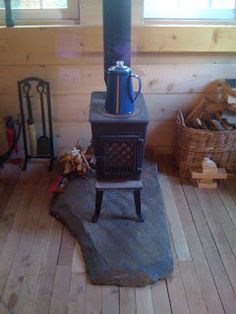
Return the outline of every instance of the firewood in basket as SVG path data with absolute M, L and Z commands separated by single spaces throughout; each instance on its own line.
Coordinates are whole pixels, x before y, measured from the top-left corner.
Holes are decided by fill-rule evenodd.
M 202 119 L 203 115 L 212 116 L 212 115 L 216 116 L 216 120 L 220 120 L 220 119 L 221 114 L 219 113 L 229 107 L 228 106 L 227 102 L 216 102 L 211 100 L 207 98 L 203 98 L 194 108 L 187 116 L 185 120 L 186 125 L 194 127 L 195 122 L 196 124 L 196 119 L 198 118 Z M 207 121 L 204 117 L 203 120 Z
M 196 121 L 197 126 L 201 129 L 208 130 L 208 128 L 205 122 L 199 118 L 197 118 Z
M 236 97 L 236 91 L 234 86 L 236 85 L 236 80 L 234 79 L 228 79 L 224 80 L 219 80 L 218 82 L 218 86 L 222 87 L 226 100 L 229 95 L 233 97 Z
M 202 120 L 202 122 L 201 120 L 204 130 L 208 130 L 208 127 L 206 123 L 204 123 L 206 122 Z
M 208 130 L 215 131 L 217 130 L 215 126 L 209 121 L 211 120 L 206 120 L 205 122 L 207 126 Z
M 207 112 L 203 112 L 201 115 L 201 120 L 206 122 L 206 123 L 210 121 L 212 119 L 216 119 L 215 115 L 211 113 Z
M 221 121 L 222 112 L 220 111 L 216 112 L 215 111 L 214 115 L 217 120 Z
M 202 123 L 200 119 L 198 117 L 196 120 L 196 128 L 204 129 L 203 128 Z
M 226 119 L 228 123 L 232 125 L 233 127 L 236 126 L 236 113 L 228 110 L 224 110 L 226 111 L 223 111 L 222 115 L 222 119 Z
M 233 126 L 225 119 L 221 119 L 221 123 L 226 130 L 233 130 Z
M 214 127 L 217 131 L 225 131 L 225 129 L 223 125 L 222 126 L 221 122 L 215 119 L 210 119 L 209 121 Z
M 194 124 L 193 123 L 193 121 L 195 121 L 197 120 L 195 119 L 200 117 L 200 113 L 204 111 L 204 108 L 206 101 L 205 99 L 202 99 L 194 108 L 188 115 L 185 120 L 185 124 L 188 125 Z
M 207 102 L 207 105 L 205 106 L 205 110 L 203 111 L 208 112 L 212 114 L 216 114 L 226 109 L 227 107 L 228 109 L 228 105 L 227 102 L 212 102 L 211 100 L 207 99 L 206 98 Z

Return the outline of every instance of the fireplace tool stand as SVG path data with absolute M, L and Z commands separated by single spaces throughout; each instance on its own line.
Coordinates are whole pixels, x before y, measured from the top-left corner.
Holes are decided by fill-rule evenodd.
M 55 157 L 54 156 L 53 131 L 52 126 L 51 101 L 50 96 L 50 89 L 49 82 L 36 77 L 29 77 L 17 82 L 18 88 L 19 103 L 22 123 L 24 151 L 24 161 L 23 170 L 26 170 L 27 164 L 29 159 L 33 158 L 50 159 L 48 170 L 51 171 Z M 36 119 L 37 123 L 34 123 Z

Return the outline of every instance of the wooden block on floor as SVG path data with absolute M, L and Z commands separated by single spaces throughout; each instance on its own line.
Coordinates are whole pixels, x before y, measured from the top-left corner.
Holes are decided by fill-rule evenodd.
M 202 167 L 203 171 L 204 174 L 208 174 L 213 175 L 218 174 L 218 168 L 217 167 L 215 168 L 211 167 L 213 168 L 206 168 Z
M 192 174 L 192 178 L 195 179 L 203 179 L 207 180 L 214 179 L 227 179 L 228 174 L 227 173 L 225 169 L 223 168 L 218 168 L 218 172 L 215 174 L 204 173 L 198 172 L 193 171 Z
M 217 182 L 211 181 L 213 182 L 207 182 L 206 180 L 206 182 L 199 180 L 197 181 L 198 187 L 198 188 L 203 189 L 217 189 Z

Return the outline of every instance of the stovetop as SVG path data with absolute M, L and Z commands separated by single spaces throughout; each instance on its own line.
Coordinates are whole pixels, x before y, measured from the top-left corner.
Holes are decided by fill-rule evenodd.
M 91 102 L 89 120 L 90 122 L 101 123 L 121 123 L 127 121 L 129 121 L 129 123 L 148 123 L 149 119 L 148 117 L 148 113 L 146 108 L 144 98 L 142 94 L 140 94 L 137 98 L 135 102 L 136 106 L 136 108 L 135 112 L 129 115 L 118 115 L 110 114 L 105 111 L 105 104 L 106 92 L 102 92 L 96 91 L 91 94 Z

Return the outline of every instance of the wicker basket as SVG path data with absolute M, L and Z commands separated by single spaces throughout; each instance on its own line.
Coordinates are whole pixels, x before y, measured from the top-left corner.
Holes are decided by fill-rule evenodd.
M 175 156 L 179 171 L 179 175 L 182 177 L 191 177 L 191 171 L 201 171 L 201 165 L 204 157 L 208 157 L 215 161 L 218 167 L 223 167 L 229 172 L 236 172 L 236 130 L 228 131 L 209 131 L 191 128 L 186 126 L 182 112 L 177 112 L 177 138 L 175 150 Z

